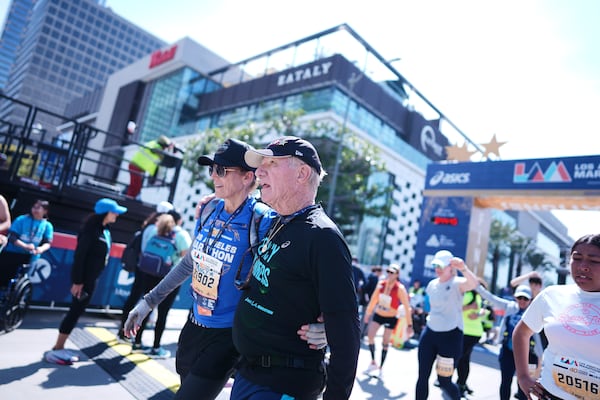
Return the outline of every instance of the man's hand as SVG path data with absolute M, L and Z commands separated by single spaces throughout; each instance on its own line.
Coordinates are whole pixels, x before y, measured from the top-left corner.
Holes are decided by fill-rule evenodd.
M 145 299 L 142 298 L 138 304 L 131 311 L 128 315 L 128 317 L 124 325 L 123 332 L 124 335 L 129 338 L 136 335 L 143 321 L 150 313 L 152 309 L 148 304 Z
M 323 317 L 321 316 L 316 320 L 320 322 L 309 324 L 303 325 L 297 332 L 301 339 L 307 341 L 310 349 L 319 350 L 324 348 L 328 345 L 327 340 L 325 328 L 323 321 Z
M 211 193 L 201 198 L 196 207 L 195 214 L 195 219 L 197 219 L 200 217 L 200 213 L 202 206 L 208 203 L 216 197 L 214 193 Z

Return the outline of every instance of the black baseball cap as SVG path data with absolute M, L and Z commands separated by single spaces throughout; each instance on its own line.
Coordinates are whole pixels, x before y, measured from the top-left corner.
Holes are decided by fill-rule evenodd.
M 322 171 L 322 165 L 315 147 L 308 141 L 295 136 L 284 136 L 273 141 L 268 145 L 266 149 L 252 149 L 245 154 L 245 160 L 247 164 L 256 168 L 260 165 L 264 157 L 284 157 L 293 156 L 300 159 L 319 173 L 320 175 Z
M 245 160 L 244 155 L 248 150 L 254 150 L 254 148 L 246 143 L 236 139 L 230 138 L 225 141 L 217 150 L 212 158 L 208 155 L 199 156 L 197 163 L 201 165 L 211 165 L 215 164 L 227 167 L 238 167 L 248 171 L 253 171 L 257 168 L 248 165 Z

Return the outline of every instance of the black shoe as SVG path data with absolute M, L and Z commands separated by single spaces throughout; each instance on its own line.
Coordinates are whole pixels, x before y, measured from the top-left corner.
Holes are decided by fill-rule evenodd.
M 462 385 L 458 384 L 460 385 L 458 385 L 461 396 L 463 397 L 467 394 L 471 395 L 475 392 L 473 390 L 469 388 L 466 384 Z

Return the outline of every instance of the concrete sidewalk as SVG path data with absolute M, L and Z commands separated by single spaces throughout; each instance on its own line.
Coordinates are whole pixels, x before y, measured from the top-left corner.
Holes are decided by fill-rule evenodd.
M 89 313 L 84 315 L 67 343 L 67 348 L 80 351 L 83 360 L 69 366 L 62 366 L 49 363 L 43 360 L 43 355 L 54 343 L 64 311 L 48 310 L 29 310 L 22 326 L 14 331 L 0 336 L 0 390 L 3 398 L 10 399 L 14 398 L 56 400 L 75 399 L 79 400 L 94 399 L 127 400 L 136 399 L 170 400 L 179 381 L 175 369 L 175 355 L 177 339 L 187 314 L 186 310 L 171 310 L 162 342 L 164 347 L 172 352 L 172 357 L 164 360 L 152 360 L 143 355 L 129 355 L 128 345 L 117 343 L 116 336 L 120 316 Z M 414 399 L 414 389 L 417 377 L 417 349 L 401 350 L 390 349 L 384 368 L 383 379 L 370 378 L 362 373 L 368 366 L 370 357 L 367 346 L 363 344 L 359 358 L 358 371 L 351 399 Z M 485 348 L 478 346 L 472 357 L 469 385 L 475 392 L 470 398 L 486 400 L 497 399 L 500 380 L 500 374 L 494 348 Z M 430 381 L 430 399 L 435 400 L 445 399 L 439 388 L 433 386 L 434 375 Z M 148 329 L 143 338 L 144 344 L 151 344 L 154 332 Z M 224 389 L 218 400 L 229 399 L 229 389 Z M 376 339 L 379 357 L 381 338 Z M 516 391 L 516 378 L 513 387 Z

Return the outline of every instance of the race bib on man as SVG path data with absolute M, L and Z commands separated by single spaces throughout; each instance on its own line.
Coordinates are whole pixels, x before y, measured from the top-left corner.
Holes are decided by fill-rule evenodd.
M 192 288 L 196 294 L 211 300 L 216 300 L 218 296 L 218 287 L 223 266 L 223 262 L 205 253 L 195 249 L 193 249 L 191 255 L 194 265 L 192 277 Z
M 594 364 L 586 360 L 573 358 L 566 356 L 556 356 L 552 365 L 552 373 L 555 384 L 566 392 L 582 399 L 586 399 L 599 398 L 600 380 L 600 365 Z

